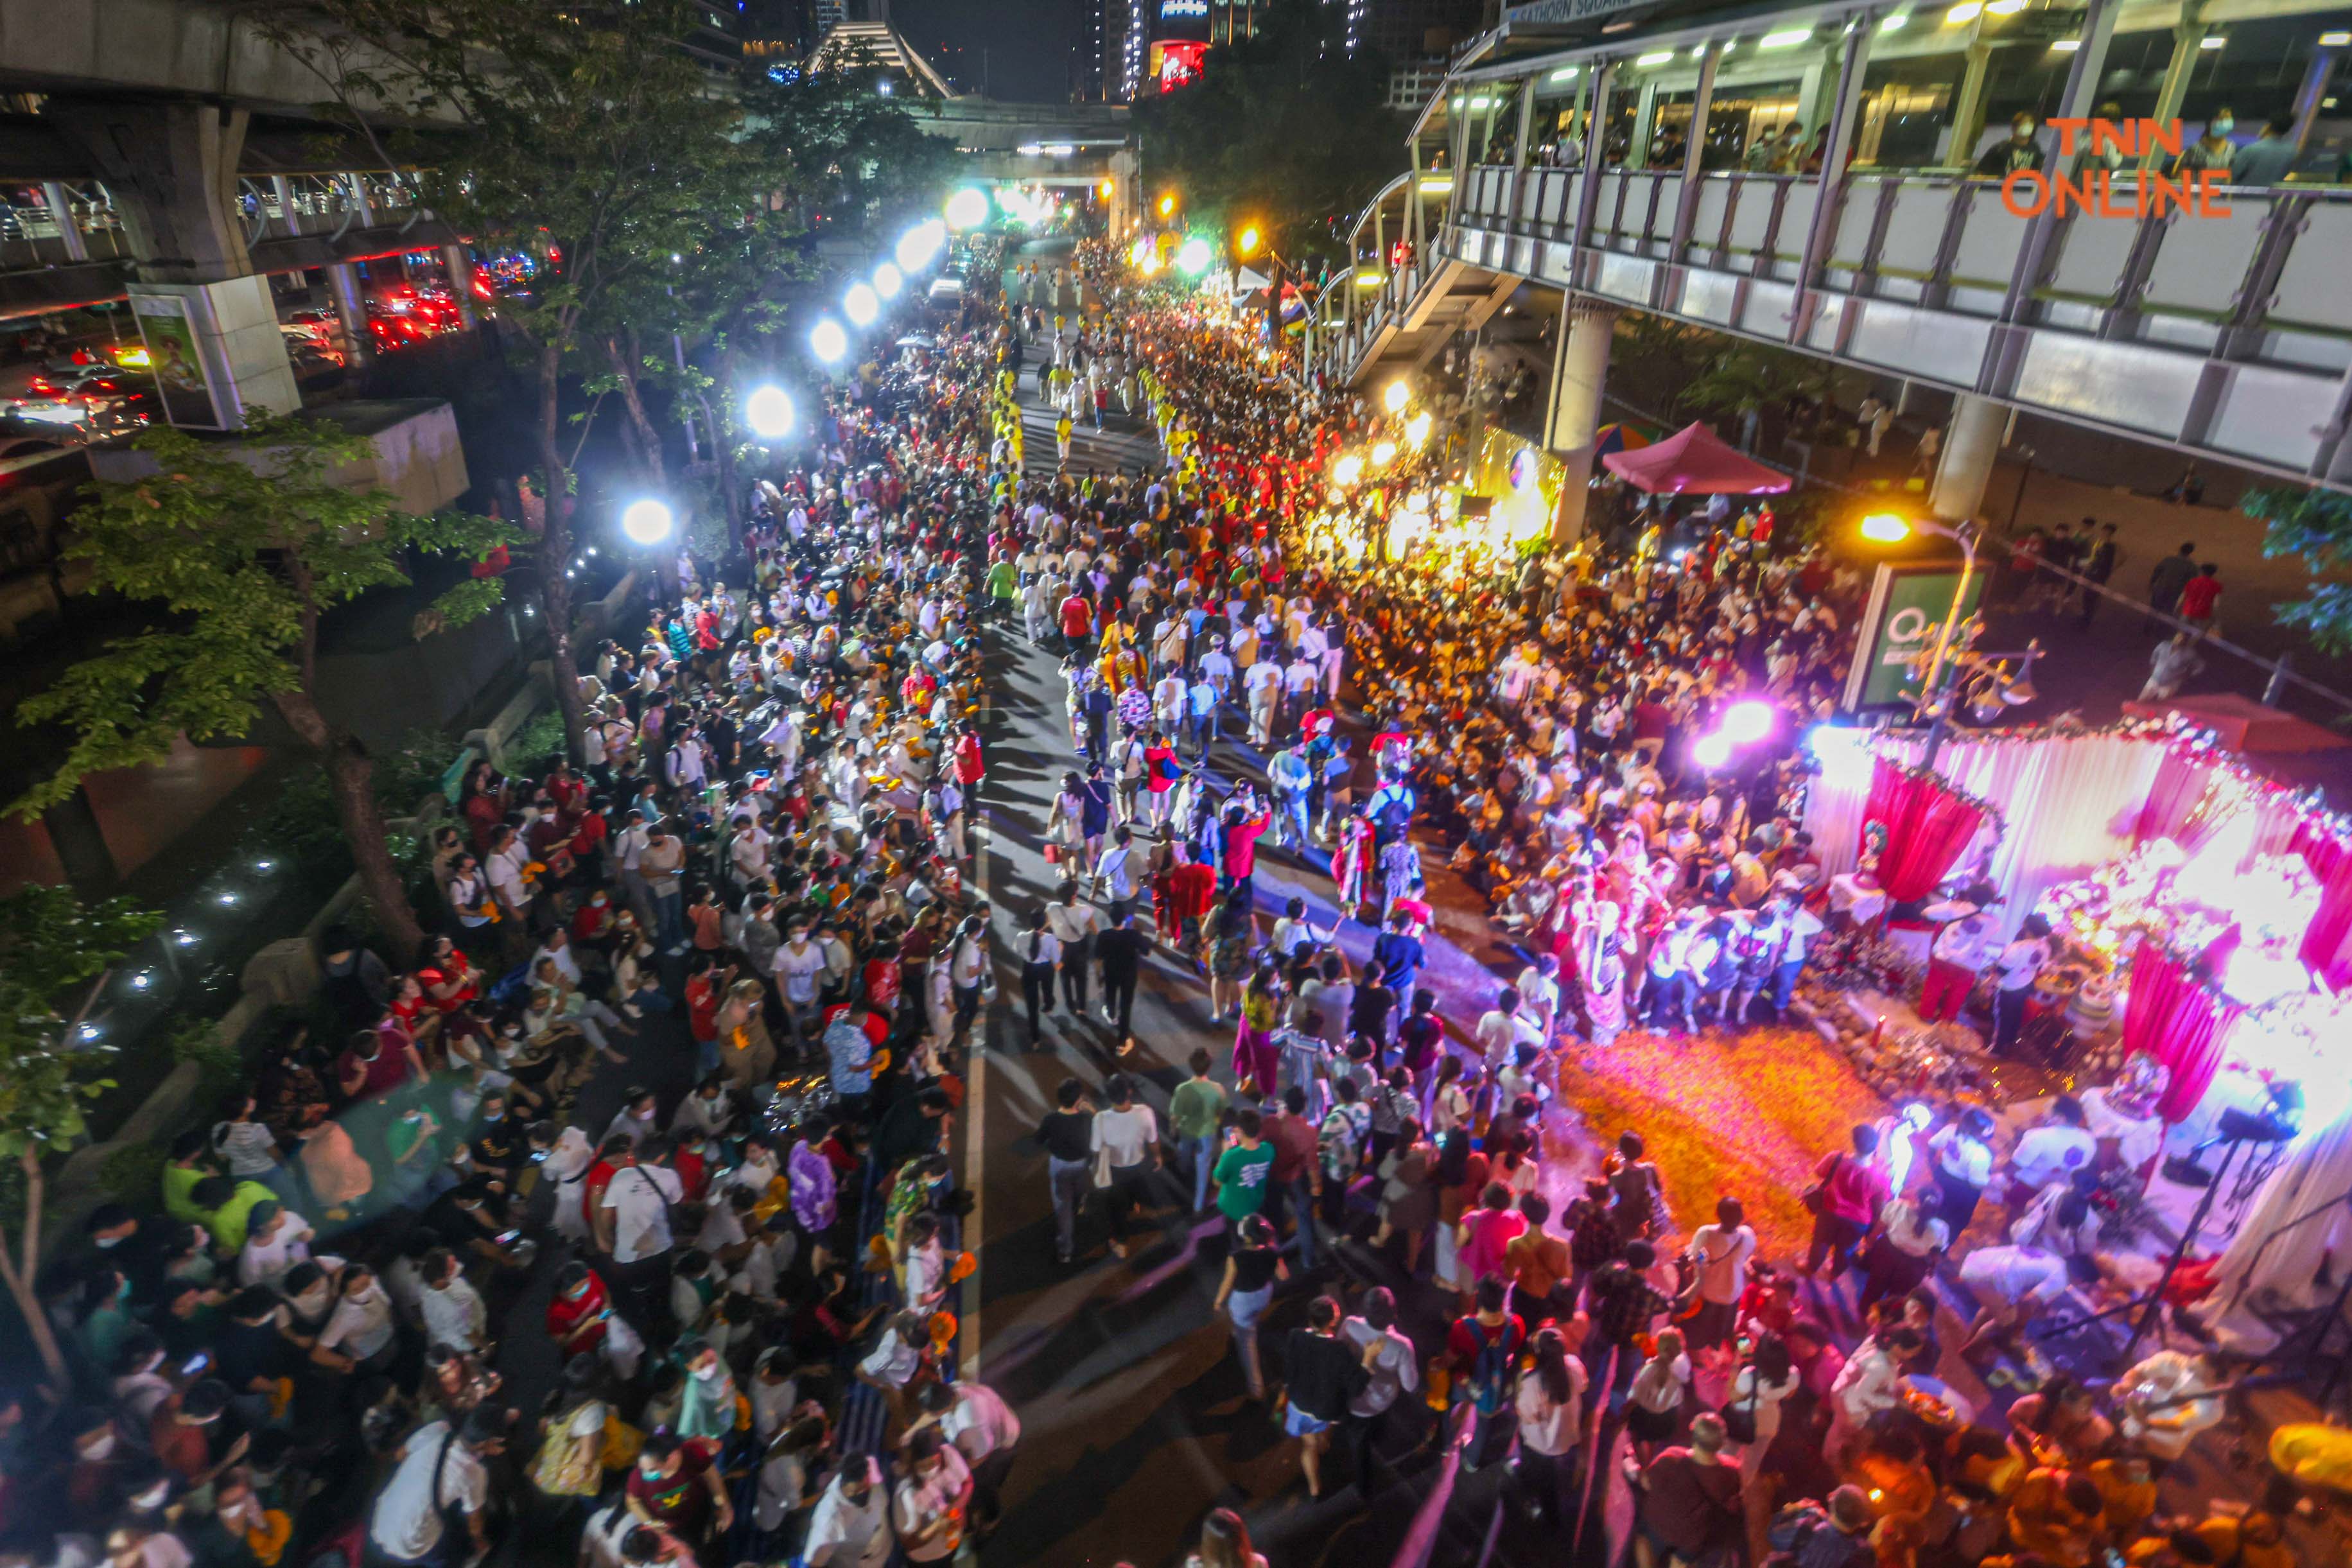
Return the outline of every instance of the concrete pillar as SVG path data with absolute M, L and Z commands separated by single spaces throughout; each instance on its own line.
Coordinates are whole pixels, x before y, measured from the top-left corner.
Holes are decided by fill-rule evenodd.
M 41 187 L 44 202 L 58 229 L 60 242 L 68 261 L 79 263 L 89 260 L 86 239 L 77 226 L 68 192 L 62 182 L 46 182 Z
M 1564 326 L 1559 335 L 1545 426 L 1545 446 L 1565 464 L 1562 495 L 1552 537 L 1555 545 L 1571 544 L 1581 535 L 1614 324 L 1621 311 L 1616 308 L 1570 296 L 1563 301 Z
M 1971 37 L 1965 48 L 1965 65 L 1961 85 L 1954 100 L 1951 138 L 1945 157 L 1945 167 L 1965 169 L 1973 163 L 1973 146 L 1983 132 L 1986 87 L 1992 47 L 1981 36 L 1981 18 L 1971 26 Z
M 1623 167 L 1630 171 L 1646 167 L 1650 143 L 1655 132 L 1654 116 L 1657 88 L 1654 79 L 1644 80 L 1638 90 L 1635 112 Z
M 1521 86 L 1517 100 L 1514 147 L 1513 166 L 1515 170 L 1523 170 L 1528 166 L 1532 121 L 1536 99 L 1536 82 L 1531 79 Z
M 196 103 L 75 100 L 55 98 L 45 102 L 42 117 L 85 153 L 114 200 L 143 282 L 211 282 L 250 275 L 253 269 L 237 203 L 237 168 L 247 125 L 247 112 Z
M 455 298 L 457 311 L 463 325 L 469 331 L 476 326 L 473 260 L 469 247 L 462 243 L 451 243 L 442 247 L 445 265 Z
M 345 344 L 348 368 L 356 369 L 370 357 L 372 343 L 369 335 L 362 288 L 357 263 L 332 263 L 324 268 L 331 298 L 341 328 Z
M 2315 51 L 2295 97 L 2294 107 L 2295 123 L 2293 139 L 2299 152 L 2307 145 L 2314 122 L 2320 112 L 2342 53 L 2340 48 L 2324 47 Z
M 1959 394 L 1948 428 L 1929 496 L 1929 508 L 1936 519 L 1955 522 L 1978 515 L 2010 420 L 2010 410 L 1993 399 L 1969 394 Z
M 1813 133 L 1814 122 L 1820 110 L 1822 86 L 1829 64 L 1836 47 L 1833 43 L 1823 53 L 1822 58 L 1808 64 L 1801 70 L 1794 121 L 1803 131 L 1805 142 L 1809 147 Z
M 2172 48 L 2150 117 L 2160 123 L 2168 123 L 2179 117 L 2196 63 L 2200 56 L 2200 43 L 2205 32 L 2206 0 L 2183 0 L 2179 17 L 2172 30 Z M 2144 171 L 2170 157 L 2151 141 L 2150 145 L 2144 149 L 2138 166 Z

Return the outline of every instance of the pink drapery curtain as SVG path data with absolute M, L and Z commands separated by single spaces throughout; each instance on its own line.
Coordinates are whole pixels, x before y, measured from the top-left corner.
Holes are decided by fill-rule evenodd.
M 1874 760 L 1871 792 L 1864 816 L 1864 826 L 1875 820 L 1886 828 L 1886 843 L 1877 872 L 1879 884 L 1896 902 L 1918 900 L 1933 890 L 1952 868 L 1982 826 L 1984 810 L 1958 797 L 1937 776 L 1906 773 L 1884 758 Z
M 2159 763 L 2147 796 L 2139 812 L 2134 837 L 2135 847 L 2157 838 L 2176 837 L 2203 793 L 2209 764 L 2168 750 Z
M 2299 944 L 2298 957 L 2332 989 L 2340 989 L 2352 976 L 2352 963 L 2340 959 L 2348 936 L 2352 936 L 2352 849 L 2326 830 L 2307 822 L 2298 825 L 2288 848 L 2301 855 L 2322 889 L 2318 910 Z
M 2167 1121 L 2180 1121 L 2202 1100 L 2217 1072 L 2228 1027 L 2242 1009 L 2209 992 L 2175 957 L 2153 941 L 2142 941 L 2132 963 L 2123 1037 L 2126 1052 L 2143 1051 L 2168 1068 L 2172 1076 L 2158 1110 Z

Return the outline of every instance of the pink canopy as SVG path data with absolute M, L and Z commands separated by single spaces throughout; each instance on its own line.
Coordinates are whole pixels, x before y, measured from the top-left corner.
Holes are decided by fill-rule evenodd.
M 1642 449 L 1607 453 L 1601 460 L 1610 469 L 1638 489 L 1654 493 L 1747 494 L 1785 492 L 1791 485 L 1788 476 L 1756 462 L 1719 440 L 1704 424 L 1696 423 Z

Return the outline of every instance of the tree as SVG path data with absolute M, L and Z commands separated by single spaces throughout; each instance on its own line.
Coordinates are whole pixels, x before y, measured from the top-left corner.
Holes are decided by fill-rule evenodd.
M 1325 219 L 1354 213 L 1406 164 L 1403 117 L 1387 108 L 1384 62 L 1366 53 L 1348 54 L 1339 33 L 1347 8 L 1307 0 L 1277 0 L 1260 16 L 1255 34 L 1208 53 L 1197 81 L 1138 103 L 1135 117 L 1154 188 L 1174 187 L 1182 200 L 1184 216 L 1205 220 L 1228 236 L 1244 220 L 1259 223 L 1275 249 L 1294 264 L 1328 237 Z
M 0 1228 L 0 1270 L 45 1367 L 59 1392 L 70 1388 L 69 1373 L 36 1290 L 45 1193 L 43 1158 L 85 1137 L 84 1104 L 113 1087 L 113 1079 L 93 1076 L 113 1054 L 113 1047 L 84 1033 L 111 965 L 160 924 L 160 917 L 122 898 L 86 906 L 66 889 L 31 886 L 0 899 L 0 1161 L 16 1165 L 24 1185 L 14 1247 Z
M 2240 502 L 2240 510 L 2266 524 L 2262 551 L 2266 557 L 2301 556 L 2311 578 L 2304 597 L 2274 606 L 2277 622 L 2304 628 L 2318 649 L 2335 656 L 2352 652 L 2352 584 L 2325 579 L 2341 576 L 2352 564 L 2352 498 L 2332 489 L 2283 486 L 2261 486 L 2249 489 Z
M 951 140 L 924 132 L 918 117 L 927 110 L 900 96 L 884 97 L 873 89 L 879 65 L 866 52 L 838 68 L 783 80 L 762 72 L 747 78 L 741 87 L 744 147 L 774 186 L 776 199 L 807 231 L 862 231 L 887 244 L 905 226 L 938 211 L 938 197 L 954 176 L 958 156 Z
M 134 444 L 157 464 L 148 479 L 100 483 L 95 500 L 75 514 L 67 555 L 89 563 L 96 587 L 156 605 L 159 621 L 69 668 L 51 688 L 20 705 L 20 724 L 58 723 L 73 737 L 62 765 L 8 807 L 16 816 L 33 816 L 96 771 L 160 762 L 181 733 L 197 742 L 247 735 L 266 708 L 278 715 L 324 771 L 378 926 L 398 952 L 413 952 L 421 934 L 388 846 L 367 748 L 321 704 L 318 666 L 320 627 L 332 610 L 376 589 L 411 586 L 403 561 L 411 552 L 478 563 L 517 536 L 495 521 L 452 512 L 428 518 L 403 512 L 391 494 L 342 483 L 336 471 L 373 455 L 368 442 L 322 420 L 278 417 L 256 423 L 236 447 L 205 443 L 168 426 L 147 430 Z M 500 600 L 499 577 L 462 575 L 415 618 L 418 637 L 475 618 Z
M 636 327 L 614 308 L 658 290 L 713 226 L 744 223 L 765 204 L 741 137 L 742 110 L 734 94 L 684 47 L 708 13 L 688 0 L 633 0 L 630 5 L 551 12 L 538 0 L 319 0 L 320 37 L 362 40 L 366 47 L 306 43 L 290 27 L 281 39 L 332 86 L 329 112 L 399 121 L 415 127 L 394 142 L 414 154 L 425 199 L 485 249 L 527 253 L 539 266 L 530 294 L 501 302 L 501 318 L 531 343 L 537 403 L 531 427 L 539 470 L 525 500 L 523 525 L 537 540 L 539 594 L 549 628 L 552 683 L 571 755 L 579 757 L 583 721 L 569 577 L 576 534 L 576 486 L 562 440 L 562 395 L 567 374 L 614 374 L 611 344 Z

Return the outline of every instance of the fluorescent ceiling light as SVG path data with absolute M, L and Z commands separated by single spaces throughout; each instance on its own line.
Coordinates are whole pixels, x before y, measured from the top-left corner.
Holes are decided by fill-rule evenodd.
M 2200 48 L 2203 50 L 2219 50 L 2224 47 L 2226 40 L 2224 37 L 2218 35 L 2208 35 L 2200 39 Z
M 1548 79 L 1554 81 L 1562 81 L 1573 79 L 1578 73 L 1579 68 L 1572 66 L 1552 72 Z
M 1651 67 L 1671 62 L 1675 58 L 1674 51 L 1646 53 L 1636 58 L 1635 63 L 1637 67 Z
M 1895 13 L 1884 18 L 1879 25 L 1881 32 L 1888 32 L 1899 30 L 1907 23 L 1908 13 Z
M 1982 0 L 1963 0 L 1962 4 L 1955 5 L 1945 15 L 1944 21 L 1947 26 L 1963 25 L 1975 20 L 1983 13 Z
M 1811 37 L 1811 29 L 1792 29 L 1767 34 L 1759 42 L 1759 47 L 1764 49 L 1777 49 L 1793 47 L 1807 42 Z
M 2049 47 L 2055 52 L 2073 52 L 2079 49 L 2082 41 L 2078 38 L 2065 38 L 2053 41 Z
M 2344 47 L 2352 44 L 2352 31 L 2330 31 L 2319 35 L 2317 42 L 2323 47 Z

